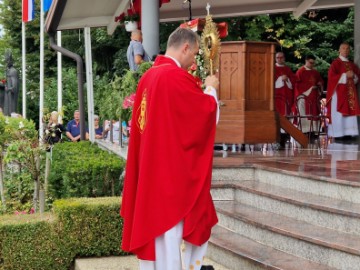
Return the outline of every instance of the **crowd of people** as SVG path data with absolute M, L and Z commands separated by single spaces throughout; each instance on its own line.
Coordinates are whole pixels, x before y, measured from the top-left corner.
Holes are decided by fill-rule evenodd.
M 66 126 L 59 122 L 59 113 L 55 111 L 51 112 L 48 123 L 45 126 L 45 130 L 44 141 L 50 145 L 63 141 L 67 140 L 72 142 L 76 142 L 80 141 L 80 132 L 81 128 L 80 117 L 80 113 L 78 109 L 74 111 L 73 119 L 68 122 Z M 119 121 L 113 121 L 105 120 L 102 126 L 100 123 L 100 119 L 98 115 L 94 115 L 94 129 L 95 139 L 102 139 L 116 143 L 120 143 L 120 128 Z M 129 135 L 129 128 L 125 121 L 123 121 L 122 126 L 121 134 L 123 143 L 127 143 Z M 89 131 L 86 126 L 86 134 L 85 136 L 88 141 L 89 138 Z
M 285 56 L 283 52 L 276 53 L 275 74 L 275 107 L 279 114 L 283 115 L 293 120 L 294 125 L 298 126 L 301 130 L 311 138 L 318 135 L 318 132 L 322 129 L 327 132 L 328 136 L 334 138 L 335 141 L 351 141 L 357 139 L 359 134 L 356 115 L 360 115 L 360 110 L 356 85 L 360 77 L 360 69 L 349 59 L 350 49 L 350 44 L 343 42 L 339 48 L 339 56 L 332 63 L 328 71 L 328 78 L 326 92 L 325 89 L 325 83 L 320 74 L 315 68 L 316 58 L 312 55 L 306 56 L 304 65 L 298 69 L 295 74 L 285 63 Z M 288 135 L 282 131 L 282 141 L 288 139 Z

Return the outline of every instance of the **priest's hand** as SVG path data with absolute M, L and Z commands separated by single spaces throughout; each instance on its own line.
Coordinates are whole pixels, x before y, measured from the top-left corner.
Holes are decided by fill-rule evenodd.
M 351 70 L 347 71 L 346 74 L 347 78 L 353 78 L 354 76 L 354 72 Z
M 212 88 L 218 89 L 219 85 L 219 79 L 214 75 L 213 75 L 206 77 L 206 78 L 204 83 L 206 87 L 209 86 L 214 87 Z

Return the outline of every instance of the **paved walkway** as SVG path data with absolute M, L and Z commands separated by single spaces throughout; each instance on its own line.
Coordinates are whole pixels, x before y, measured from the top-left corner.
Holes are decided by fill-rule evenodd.
M 86 258 L 76 259 L 75 264 L 75 270 L 138 270 L 139 266 L 138 259 L 134 256 L 122 256 L 120 257 L 112 257 L 90 258 Z M 212 265 L 215 270 L 242 270 L 240 269 L 229 269 L 222 266 L 206 258 L 204 259 L 204 265 Z

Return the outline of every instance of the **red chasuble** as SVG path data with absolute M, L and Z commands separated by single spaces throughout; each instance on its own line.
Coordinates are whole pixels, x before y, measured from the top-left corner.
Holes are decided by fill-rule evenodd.
M 132 125 L 127 159 L 126 172 L 121 210 L 121 215 L 124 219 L 122 246 L 123 250 L 135 253 L 140 259 L 149 260 L 155 260 L 155 238 L 163 234 L 181 221 L 184 220 L 183 239 L 195 245 L 201 245 L 209 239 L 212 227 L 218 222 L 210 191 L 212 169 L 213 149 L 215 134 L 217 105 L 213 97 L 205 94 L 197 84 L 193 76 L 186 71 L 178 67 L 172 59 L 162 56 L 158 56 L 153 67 L 142 76 L 137 89 L 132 118 Z
M 331 99 L 336 90 L 337 96 L 337 111 L 341 113 L 345 116 L 350 115 L 360 115 L 360 110 L 357 92 L 355 84 L 353 79 L 347 79 L 347 84 L 338 84 L 342 74 L 348 72 L 346 71 L 352 70 L 358 77 L 360 80 L 360 71 L 358 67 L 352 62 L 348 61 L 342 61 L 339 57 L 332 62 L 332 63 L 328 72 L 327 102 L 327 108 L 330 117 L 331 115 Z
M 275 80 L 276 82 L 280 76 L 286 75 L 289 79 L 293 87 L 292 89 L 289 88 L 285 82 L 284 81 L 284 86 L 280 88 L 275 88 L 275 105 L 276 111 L 277 111 L 282 115 L 286 115 L 290 114 L 294 99 L 294 98 L 295 76 L 291 70 L 288 66 L 281 66 L 275 65 Z
M 309 90 L 313 86 L 317 86 L 319 82 L 323 85 L 324 83 L 318 71 L 313 69 L 309 70 L 302 66 L 296 73 L 296 78 L 295 97 L 295 101 L 298 96 Z M 320 111 L 320 94 L 317 89 L 313 89 L 309 95 L 305 99 L 305 110 L 306 114 L 319 115 Z

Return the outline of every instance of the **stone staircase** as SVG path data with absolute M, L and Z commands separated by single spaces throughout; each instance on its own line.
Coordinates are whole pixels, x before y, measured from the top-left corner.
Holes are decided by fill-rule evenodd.
M 213 230 L 207 255 L 213 260 L 230 269 L 235 270 L 243 269 L 312 270 L 324 269 L 355 270 L 360 270 L 360 185 L 350 181 L 342 181 L 313 176 L 307 177 L 274 169 L 244 167 L 237 169 L 213 169 L 212 193 L 219 219 L 219 223 Z

